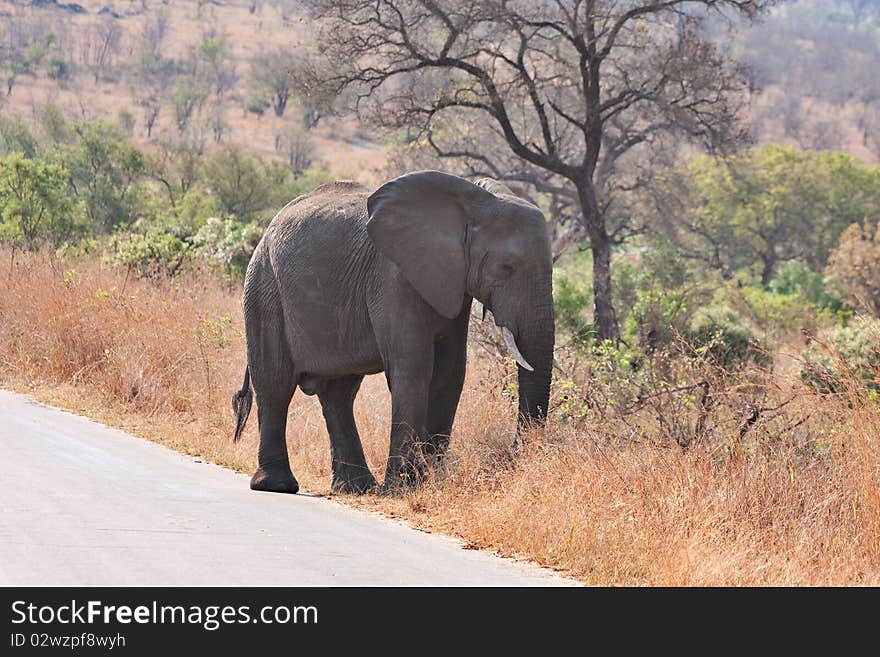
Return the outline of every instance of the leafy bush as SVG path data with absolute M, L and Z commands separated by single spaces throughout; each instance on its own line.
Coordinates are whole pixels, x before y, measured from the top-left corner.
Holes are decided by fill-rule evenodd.
M 810 269 L 806 262 L 799 260 L 792 260 L 782 265 L 770 283 L 769 288 L 772 292 L 782 295 L 797 295 L 819 308 L 825 308 L 836 311 L 842 307 L 841 292 L 837 283 L 833 278 L 823 275 Z
M 262 234 L 262 229 L 254 223 L 242 224 L 230 218 L 223 219 L 211 216 L 194 236 L 193 241 L 197 254 L 204 258 L 211 264 L 221 267 L 226 274 L 232 277 L 243 277 L 252 254 Z
M 756 338 L 751 328 L 744 318 L 731 308 L 721 305 L 710 305 L 696 311 L 688 323 L 685 337 L 690 345 L 694 347 L 697 354 L 718 366 L 730 370 L 736 369 L 748 362 L 754 362 L 758 364 L 767 364 L 767 354 Z
M 271 105 L 268 101 L 262 98 L 253 98 L 248 100 L 245 106 L 246 111 L 247 111 L 261 117 Z
M 68 65 L 64 59 L 60 57 L 52 57 L 48 62 L 46 66 L 46 73 L 49 78 L 58 81 L 63 81 L 68 79 L 70 73 Z
M 178 273 L 189 255 L 189 245 L 179 237 L 168 232 L 152 231 L 143 233 L 115 234 L 111 239 L 106 257 L 112 264 L 124 266 L 141 277 L 154 277 L 159 275 L 172 276 Z
M 242 222 L 254 221 L 270 211 L 274 214 L 283 187 L 290 184 L 289 173 L 285 167 L 279 167 L 282 171 L 277 170 L 259 158 L 232 147 L 225 147 L 215 152 L 205 163 L 205 180 L 216 197 L 223 214 Z
M 48 102 L 41 108 L 39 116 L 39 123 L 40 131 L 44 139 L 51 144 L 61 144 L 69 142 L 73 134 L 68 124 L 63 111 L 59 106 L 52 102 Z
M 770 143 L 720 160 L 706 156 L 695 158 L 684 168 L 664 174 L 656 183 L 652 194 L 660 199 L 659 211 L 645 219 L 659 232 L 710 267 L 730 276 L 746 271 L 752 279 L 769 286 L 777 271 L 787 260 L 804 257 L 816 271 L 822 268 L 843 230 L 849 225 L 880 212 L 880 170 L 844 153 L 825 151 L 799 151 L 792 147 Z
M 876 396 L 880 391 L 880 320 L 872 318 L 857 318 L 847 326 L 837 326 L 824 331 L 808 345 L 801 358 L 800 376 L 803 381 L 819 392 L 828 393 L 841 392 L 849 389 L 853 383 L 865 386 L 871 395 Z
M 758 285 L 739 288 L 735 290 L 725 290 L 721 297 L 736 311 L 762 330 L 768 336 L 775 339 L 781 338 L 790 333 L 803 329 L 814 331 L 816 327 L 828 321 L 832 315 L 830 310 L 816 306 L 799 294 L 787 294 L 777 293 Z
M 572 334 L 574 342 L 582 344 L 595 334 L 595 328 L 585 317 L 587 309 L 592 305 L 592 290 L 590 285 L 582 283 L 560 271 L 554 272 L 553 292 L 556 323 L 558 327 Z
M 11 153 L 20 153 L 28 158 L 32 158 L 36 156 L 39 150 L 39 145 L 37 141 L 26 124 L 20 118 L 12 118 L 0 115 L 0 155 L 5 155 Z
M 68 173 L 60 166 L 26 158 L 18 153 L 13 153 L 0 161 L 0 240 L 17 247 L 35 250 L 48 241 L 57 247 L 67 241 L 75 241 L 88 231 L 84 221 L 82 204 L 71 194 L 67 181 Z
M 129 225 L 139 213 L 137 195 L 132 193 L 147 173 L 147 160 L 144 154 L 130 142 L 122 132 L 112 125 L 99 121 L 75 126 L 76 140 L 69 146 L 59 147 L 57 157 L 69 171 L 78 195 L 84 201 L 88 215 L 97 231 L 108 232 L 117 227 Z

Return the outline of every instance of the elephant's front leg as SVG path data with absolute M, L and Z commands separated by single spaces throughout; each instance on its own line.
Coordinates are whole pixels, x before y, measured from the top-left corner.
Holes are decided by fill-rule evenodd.
M 392 417 L 391 442 L 384 483 L 382 488 L 383 492 L 392 492 L 413 486 L 422 478 L 425 468 L 425 459 L 422 451 L 428 440 L 426 424 L 431 374 L 431 355 L 428 349 L 428 357 L 404 364 L 394 366 L 386 372 L 392 397 Z
M 465 378 L 467 349 L 467 332 L 471 304 L 467 304 L 461 315 L 454 322 L 454 330 L 448 335 L 437 341 L 434 347 L 434 363 L 430 389 L 427 422 L 428 440 L 424 450 L 426 456 L 441 463 L 446 452 Z

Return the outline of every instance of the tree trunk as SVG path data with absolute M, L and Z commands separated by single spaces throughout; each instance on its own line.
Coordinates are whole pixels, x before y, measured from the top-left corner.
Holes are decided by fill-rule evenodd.
M 598 332 L 598 339 L 617 341 L 619 336 L 617 323 L 612 302 L 612 287 L 610 257 L 610 241 L 603 218 L 599 211 L 592 184 L 578 185 L 578 190 L 584 224 L 589 239 L 593 262 L 594 319 Z
M 767 287 L 771 282 L 775 267 L 775 258 L 769 255 L 764 255 L 762 258 L 763 263 L 761 275 L 761 283 L 763 287 Z

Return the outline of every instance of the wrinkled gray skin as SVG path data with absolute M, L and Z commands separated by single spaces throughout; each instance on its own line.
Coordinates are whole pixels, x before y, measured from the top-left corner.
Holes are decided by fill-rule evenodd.
M 364 375 L 384 371 L 392 397 L 391 443 L 383 489 L 393 491 L 419 480 L 426 464 L 444 457 L 465 377 L 467 332 L 472 299 L 479 299 L 492 313 L 498 326 L 508 328 L 533 372 L 518 367 L 520 425 L 544 420 L 548 401 L 554 339 L 554 320 L 551 296 L 551 251 L 542 212 L 500 184 L 485 178 L 476 184 L 438 171 L 405 174 L 372 192 L 353 182 L 330 183 L 292 201 L 273 219 L 250 261 L 243 290 L 248 362 L 243 389 L 232 397 L 237 419 L 236 440 L 242 431 L 251 405 L 250 376 L 257 399 L 260 436 L 259 466 L 250 483 L 253 490 L 295 493 L 299 488 L 289 466 L 285 435 L 288 407 L 296 389 L 319 397 L 331 441 L 333 490 L 360 493 L 377 486 L 365 460 L 353 415 L 353 403 Z

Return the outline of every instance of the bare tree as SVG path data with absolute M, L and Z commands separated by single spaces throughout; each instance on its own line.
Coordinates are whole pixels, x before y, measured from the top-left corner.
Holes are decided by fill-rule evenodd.
M 111 63 L 113 56 L 117 53 L 122 34 L 122 29 L 117 21 L 111 17 L 107 17 L 94 26 L 92 32 L 93 41 L 90 45 L 90 56 L 88 62 L 90 67 L 93 71 L 95 84 L 99 81 L 101 75 Z
M 275 142 L 275 150 L 282 153 L 285 157 L 288 165 L 294 175 L 298 175 L 312 164 L 314 148 L 308 131 L 300 121 L 293 121 L 288 123 L 276 133 Z
M 221 35 L 212 34 L 206 36 L 200 46 L 197 67 L 201 76 L 206 78 L 205 82 L 219 99 L 225 92 L 232 88 L 237 80 L 236 66 L 231 56 L 231 50 L 227 38 Z
M 228 132 L 229 126 L 225 119 L 225 103 L 219 99 L 216 102 L 212 103 L 209 117 L 208 118 L 208 125 L 210 126 L 213 136 L 215 142 L 218 143 L 222 142 L 224 135 Z
M 288 49 L 279 49 L 274 51 L 263 53 L 254 58 L 251 67 L 251 82 L 256 93 L 261 96 L 269 99 L 277 117 L 283 116 L 292 93 L 291 76 L 291 70 L 295 64 L 294 56 Z
M 190 124 L 192 118 L 201 108 L 207 99 L 208 93 L 195 76 L 180 76 L 177 81 L 171 93 L 171 97 L 177 131 L 182 135 Z
M 134 72 L 132 84 L 138 105 L 142 108 L 144 124 L 147 138 L 151 139 L 153 127 L 158 119 L 163 103 L 167 98 L 178 72 L 177 64 L 172 60 L 164 59 L 158 51 L 152 51 L 146 45 L 141 52 Z
M 148 15 L 144 20 L 141 33 L 142 48 L 146 49 L 152 52 L 158 52 L 162 46 L 168 32 L 169 14 L 167 7 L 162 7 Z
M 744 135 L 738 120 L 742 103 L 742 71 L 725 57 L 704 34 L 704 19 L 709 12 L 752 18 L 774 0 L 330 0 L 306 0 L 312 17 L 320 27 L 320 47 L 338 72 L 330 81 L 357 90 L 355 103 L 361 115 L 387 127 L 414 126 L 439 156 L 465 160 L 498 177 L 520 179 L 538 189 L 549 186 L 564 190 L 577 208 L 577 226 L 588 237 L 593 257 L 594 316 L 600 338 L 616 338 L 617 327 L 612 304 L 610 254 L 613 241 L 606 219 L 619 194 L 638 182 L 618 177 L 624 158 L 638 161 L 669 137 L 687 138 L 717 149 L 734 143 Z M 475 150 L 472 138 L 457 128 L 465 117 L 493 135 L 493 145 Z M 515 154 L 516 167 L 511 171 L 497 154 Z

